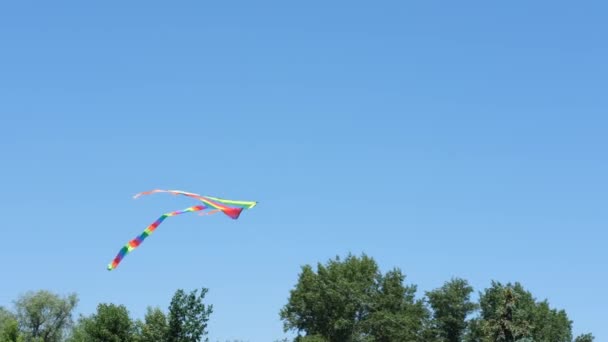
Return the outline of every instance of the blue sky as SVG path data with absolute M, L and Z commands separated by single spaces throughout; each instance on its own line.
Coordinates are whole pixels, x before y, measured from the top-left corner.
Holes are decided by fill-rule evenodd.
M 285 336 L 278 314 L 295 283 L 301 265 L 322 262 L 337 255 L 368 253 L 386 270 L 398 266 L 423 294 L 454 276 L 464 277 L 480 292 L 493 281 L 519 281 L 534 294 L 570 314 L 575 333 L 592 332 L 600 342 L 608 339 L 604 308 L 608 305 L 605 242 L 607 238 L 608 62 L 606 4 L 602 2 L 529 1 L 399 2 L 320 1 L 194 2 L 9 2 L 0 4 L 0 154 L 0 205 L 4 212 L 0 250 L 4 275 L 0 285 L 0 305 L 7 306 L 26 290 L 49 289 L 60 293 L 77 292 L 81 299 L 77 312 L 91 314 L 98 302 L 124 303 L 135 317 L 142 317 L 147 305 L 166 307 L 176 289 L 210 288 L 207 300 L 216 307 L 209 327 L 211 340 L 269 341 Z M 236 222 L 220 216 L 183 215 L 169 220 L 113 273 L 104 269 L 120 247 L 164 212 L 188 207 L 191 201 L 162 194 L 133 200 L 134 193 L 155 188 L 174 188 L 221 197 L 261 201 Z

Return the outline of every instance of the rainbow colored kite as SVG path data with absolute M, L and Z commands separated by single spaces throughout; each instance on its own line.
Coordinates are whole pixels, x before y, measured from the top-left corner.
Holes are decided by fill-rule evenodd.
M 177 190 L 166 190 L 156 189 L 149 191 L 139 193 L 134 196 L 135 199 L 143 195 L 147 195 L 155 193 L 169 193 L 175 195 L 181 195 L 197 199 L 204 203 L 204 205 L 197 205 L 181 210 L 169 212 L 162 215 L 145 229 L 142 233 L 130 241 L 120 249 L 117 255 L 107 267 L 109 271 L 115 269 L 125 256 L 139 246 L 148 236 L 152 234 L 163 221 L 168 217 L 174 216 L 190 212 L 200 211 L 204 216 L 221 212 L 233 219 L 237 220 L 244 209 L 250 209 L 257 205 L 257 202 L 251 201 L 240 201 L 230 200 L 207 196 L 203 196 L 198 194 Z M 204 209 L 214 208 L 206 213 Z

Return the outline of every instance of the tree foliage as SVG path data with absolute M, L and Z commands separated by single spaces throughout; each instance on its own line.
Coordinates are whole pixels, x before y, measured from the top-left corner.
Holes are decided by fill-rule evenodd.
M 144 322 L 137 322 L 138 326 L 138 334 L 139 332 L 138 342 L 159 342 L 166 341 L 168 329 L 167 318 L 164 312 L 159 308 L 148 307 L 144 318 Z
M 505 342 L 520 341 L 524 339 L 535 341 L 572 342 L 571 322 L 564 311 L 551 309 L 546 301 L 539 302 L 518 283 L 504 285 L 498 282 L 492 282 L 492 286 L 480 295 L 480 303 L 481 311 L 480 315 L 471 325 L 471 330 L 468 341 L 488 341 Z
M 293 330 L 305 333 L 307 340 L 325 340 L 329 342 L 340 341 L 389 341 L 405 339 L 416 339 L 423 335 L 424 323 L 429 314 L 421 301 L 414 298 L 416 286 L 404 286 L 403 282 L 405 277 L 399 270 L 393 270 L 384 275 L 380 271 L 375 261 L 364 254 L 360 257 L 348 255 L 343 262 L 339 257 L 328 261 L 326 265 L 318 264 L 316 273 L 309 264 L 303 267 L 295 288 L 291 290 L 288 302 L 280 311 L 280 316 L 284 323 L 284 331 Z
M 426 293 L 428 300 L 433 312 L 433 320 L 434 326 L 441 341 L 450 342 L 461 342 L 468 324 L 467 320 L 467 316 L 475 311 L 477 306 L 470 298 L 473 289 L 466 280 L 457 278 L 447 282 L 440 288 Z
M 177 290 L 173 297 L 169 307 L 169 312 L 167 338 L 167 342 L 199 342 L 202 338 L 208 334 L 207 328 L 209 317 L 213 311 L 213 305 L 204 305 L 203 300 L 209 289 L 202 288 L 199 294 L 197 289 L 187 294 L 182 290 Z
M 416 299 L 415 294 L 417 289 L 415 285 L 404 285 L 405 277 L 400 270 L 396 269 L 378 277 L 378 287 L 374 289 L 368 315 L 363 323 L 367 335 L 374 341 L 380 342 L 403 341 L 427 341 L 430 315 L 422 299 Z
M 406 277 L 397 267 L 383 274 L 374 259 L 364 255 L 357 257 L 349 254 L 345 259 L 337 257 L 317 266 L 304 265 L 294 287 L 290 290 L 287 302 L 280 310 L 279 315 L 283 322 L 284 331 L 297 331 L 295 342 L 390 342 L 394 341 L 433 342 L 594 342 L 594 335 L 587 333 L 573 338 L 571 321 L 564 310 L 553 309 L 547 300 L 539 301 L 518 282 L 503 284 L 495 281 L 480 293 L 476 301 L 470 300 L 473 289 L 465 279 L 453 278 L 436 289 L 426 292 L 422 298 L 416 298 L 417 285 L 405 283 Z M 0 342 L 193 342 L 208 341 L 207 326 L 214 307 L 203 302 L 208 290 L 203 288 L 188 293 L 180 289 L 175 292 L 166 312 L 157 307 L 148 307 L 143 319 L 133 320 L 125 306 L 108 303 L 99 304 L 95 312 L 88 316 L 81 315 L 75 325 L 72 321 L 72 311 L 79 300 L 74 293 L 63 297 L 48 291 L 29 292 L 14 301 L 14 311 L 0 306 Z
M 0 307 L 0 342 L 23 342 L 23 335 L 19 332 L 18 322 L 15 315 L 7 309 Z
M 29 292 L 19 298 L 15 304 L 17 312 L 17 320 L 27 341 L 36 340 L 44 342 L 58 342 L 63 340 L 66 330 L 72 325 L 72 312 L 77 304 L 78 299 L 76 294 L 71 294 L 64 298 L 49 291 L 42 290 L 37 292 Z
M 594 341 L 594 337 L 592 334 L 588 333 L 577 336 L 574 342 L 592 342 Z
M 82 320 L 84 336 L 86 337 L 86 341 L 95 342 L 129 342 L 134 341 L 134 324 L 130 317 L 127 309 L 124 305 L 108 304 L 103 303 L 98 305 L 96 313 Z

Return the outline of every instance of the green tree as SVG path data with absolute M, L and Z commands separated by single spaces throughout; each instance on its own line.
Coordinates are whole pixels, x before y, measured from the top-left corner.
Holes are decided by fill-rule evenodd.
M 572 341 L 572 324 L 564 310 L 551 309 L 547 301 L 546 300 L 536 303 L 533 315 L 532 328 L 532 337 L 537 341 L 568 342 Z
M 594 341 L 594 337 L 592 334 L 588 333 L 577 336 L 574 342 L 592 342 Z
M 447 282 L 440 288 L 426 293 L 427 298 L 433 312 L 433 322 L 441 341 L 450 342 L 461 342 L 467 327 L 467 316 L 475 311 L 478 306 L 469 299 L 473 289 L 465 279 L 456 278 Z
M 521 284 L 517 283 L 504 285 L 493 281 L 492 286 L 480 294 L 480 316 L 472 321 L 467 341 L 476 342 L 482 341 L 503 342 L 511 342 L 527 340 L 533 341 L 572 342 L 571 323 L 564 311 L 558 311 L 549 307 L 547 301 L 537 302 L 530 292 L 526 291 Z
M 361 323 L 370 312 L 373 294 L 376 290 L 379 273 L 378 268 L 374 260 L 364 255 L 360 258 L 350 255 L 342 262 L 338 256 L 335 260 L 329 260 L 326 265 L 318 264 L 316 274 L 310 265 L 304 265 L 295 289 L 291 290 L 288 302 L 280 312 L 280 316 L 284 323 L 285 331 L 294 330 L 305 333 L 309 336 L 319 336 L 330 342 L 339 341 L 347 342 L 355 340 L 363 331 Z
M 378 278 L 378 287 L 373 295 L 369 313 L 363 323 L 366 328 L 365 332 L 374 342 L 408 341 L 424 341 L 428 340 L 427 331 L 429 327 L 429 321 L 430 315 L 428 310 L 425 306 L 423 300 L 417 300 L 415 297 L 417 286 L 413 285 L 404 286 L 405 277 L 400 270 L 396 269 L 386 273 Z
M 177 290 L 173 297 L 169 307 L 169 311 L 167 337 L 167 342 L 200 342 L 202 338 L 208 334 L 206 330 L 208 323 L 209 317 L 213 311 L 213 305 L 204 305 L 203 300 L 209 289 L 202 288 L 201 291 L 195 290 L 187 294 L 182 290 Z
M 77 337 L 84 337 L 87 342 L 128 342 L 134 340 L 134 325 L 129 315 L 127 308 L 123 305 L 107 304 L 98 304 L 96 313 L 89 317 L 82 319 L 82 330 Z
M 463 341 L 468 342 L 486 342 L 487 340 L 484 335 L 482 320 L 479 316 L 470 320 L 467 325 L 467 329 L 464 334 Z
M 73 326 L 66 341 L 67 342 L 88 342 L 89 338 L 86 332 L 85 327 L 87 323 L 91 318 L 81 315 Z
M 23 337 L 19 330 L 18 323 L 15 315 L 11 312 L 0 306 L 0 342 L 23 342 Z
M 77 294 L 71 294 L 62 299 L 59 295 L 43 290 L 36 292 L 29 292 L 19 298 L 15 303 L 19 325 L 22 329 L 27 341 L 36 340 L 44 342 L 58 342 L 62 340 L 66 331 L 72 324 L 72 312 L 78 302 Z
M 146 314 L 144 318 L 144 322 L 139 322 L 139 333 L 138 342 L 159 342 L 166 341 L 167 337 L 168 327 L 167 320 L 166 316 L 160 308 L 154 308 L 148 307 Z
M 374 340 L 381 341 L 401 340 L 411 338 L 420 340 L 427 312 L 422 302 L 414 300 L 415 286 L 403 286 L 404 275 L 398 270 L 393 270 L 383 276 L 374 260 L 366 255 L 359 257 L 348 255 L 343 261 L 338 257 L 329 261 L 324 265 L 319 263 L 315 272 L 310 265 L 303 266 L 296 287 L 290 291 L 288 302 L 280 311 L 280 316 L 284 323 L 284 331 L 293 330 L 306 333 L 304 337 L 299 337 L 298 341 L 306 341 L 321 340 L 331 342 L 370 341 Z
M 0 342 L 20 342 L 24 341 L 24 336 L 20 333 L 17 320 L 11 320 L 6 322 L 3 326 L 0 331 Z
M 496 342 L 513 342 L 526 337 L 532 337 L 531 330 L 531 324 L 533 320 L 534 300 L 531 294 L 523 289 L 520 283 L 503 285 L 497 282 L 492 282 L 492 287 L 486 290 L 484 294 L 480 297 L 481 313 L 482 320 L 481 325 L 485 336 Z
M 325 338 L 319 335 L 310 335 L 306 336 L 297 336 L 294 342 L 327 342 L 329 341 Z
M 14 320 L 16 320 L 16 315 L 11 312 L 5 308 L 1 306 L 0 307 L 0 330 L 4 328 L 4 326 Z

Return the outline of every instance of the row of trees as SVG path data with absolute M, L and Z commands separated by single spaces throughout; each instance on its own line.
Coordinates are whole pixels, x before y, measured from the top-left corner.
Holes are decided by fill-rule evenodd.
M 364 254 L 360 257 L 349 255 L 343 260 L 337 257 L 317 266 L 316 272 L 310 264 L 303 267 L 296 285 L 290 292 L 287 302 L 279 314 L 284 323 L 285 332 L 294 331 L 297 335 L 295 342 L 564 342 L 591 342 L 595 339 L 589 333 L 572 338 L 572 323 L 565 311 L 552 308 L 546 300 L 538 301 L 518 283 L 503 284 L 494 282 L 480 293 L 477 301 L 471 299 L 474 290 L 465 279 L 452 278 L 439 288 L 425 293 L 421 298 L 417 298 L 415 285 L 405 283 L 405 276 L 398 268 L 382 273 L 374 260 Z M 95 313 L 73 320 L 72 313 L 79 301 L 74 293 L 64 297 L 47 291 L 29 292 L 15 301 L 13 311 L 0 306 L 0 342 L 192 342 L 207 341 L 207 325 L 214 306 L 203 303 L 207 288 L 187 293 L 181 289 L 176 291 L 166 313 L 158 307 L 148 309 L 143 320 L 131 318 L 126 306 L 109 303 L 99 304 Z
M 78 301 L 76 294 L 71 294 L 65 297 L 46 291 L 30 292 L 20 297 L 15 303 L 15 311 L 0 307 L 0 342 L 164 342 L 200 342 L 207 334 L 207 324 L 214 306 L 204 304 L 203 299 L 208 290 L 204 288 L 186 293 L 183 289 L 177 290 L 172 299 L 166 315 L 160 308 L 149 307 L 143 320 L 133 320 L 125 306 L 108 303 L 99 304 L 95 313 L 89 316 L 80 316 L 75 323 L 72 318 L 72 313 Z
M 590 342 L 594 339 L 591 333 L 572 338 L 572 324 L 565 311 L 551 308 L 546 300 L 538 301 L 518 283 L 503 284 L 496 282 L 479 294 L 478 302 L 471 299 L 474 290 L 466 280 L 455 278 L 448 281 L 441 287 L 425 293 L 423 298 L 416 298 L 416 285 L 405 285 L 405 275 L 397 268 L 382 274 L 374 260 L 366 255 L 359 257 L 349 255 L 343 260 L 337 257 L 323 265 L 318 263 L 316 273 L 309 264 L 303 267 L 296 285 L 291 291 L 288 301 L 280 313 L 286 331 L 298 332 L 297 342 L 390 342 L 401 341 L 448 342 Z

